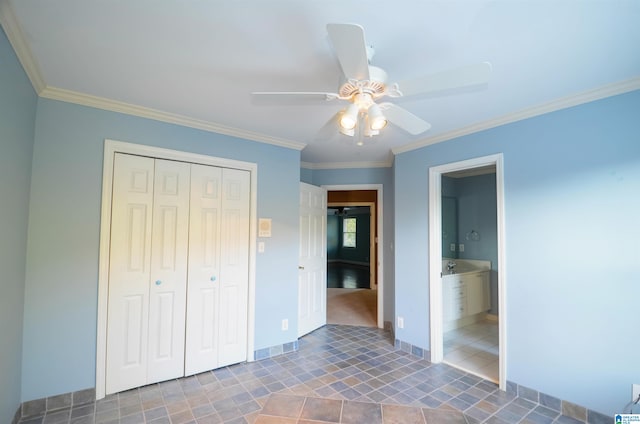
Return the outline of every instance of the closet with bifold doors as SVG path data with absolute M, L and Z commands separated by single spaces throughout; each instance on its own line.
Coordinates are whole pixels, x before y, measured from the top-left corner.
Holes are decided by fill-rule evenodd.
M 107 317 L 106 372 L 106 394 L 193 374 L 247 360 L 249 259 L 250 171 L 119 153 L 115 153 L 112 186 Z

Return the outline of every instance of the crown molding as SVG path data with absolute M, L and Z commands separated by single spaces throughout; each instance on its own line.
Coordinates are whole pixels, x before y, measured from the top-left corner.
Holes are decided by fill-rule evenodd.
M 253 141 L 265 143 L 296 150 L 302 150 L 306 144 L 289 140 L 277 138 L 254 132 L 221 125 L 209 121 L 201 120 L 180 115 L 96 96 L 86 94 L 64 89 L 47 86 L 41 91 L 40 96 L 46 98 L 125 114 L 183 126 Z
M 375 168 L 388 168 L 392 167 L 393 163 L 393 157 L 390 161 L 362 162 L 344 162 L 322 163 L 313 163 L 305 162 L 301 161 L 301 168 L 313 170 L 341 169 Z
M 0 24 L 4 30 L 11 45 L 37 94 L 42 97 L 150 119 L 254 141 L 292 149 L 300 151 L 306 147 L 305 143 L 274 137 L 254 132 L 226 126 L 211 122 L 113 100 L 49 86 L 46 85 L 38 64 L 28 44 L 12 6 L 8 0 L 0 0 Z M 640 89 L 640 76 L 631 79 L 606 85 L 602 87 L 558 99 L 493 119 L 481 122 L 391 149 L 392 155 L 390 161 L 378 162 L 362 162 L 314 163 L 301 162 L 301 167 L 308 169 L 338 169 L 391 167 L 393 163 L 393 155 L 399 154 L 485 130 L 567 108 Z
M 0 0 L 0 24 L 4 30 L 8 39 L 32 85 L 38 95 L 44 89 L 46 85 L 42 76 L 39 65 L 25 40 L 24 32 L 21 27 L 10 2 Z
M 278 138 L 254 132 L 221 125 L 216 123 L 144 107 L 64 89 L 48 86 L 43 78 L 38 64 L 27 42 L 21 27 L 10 2 L 6 0 L 0 0 L 0 22 L 11 44 L 35 91 L 40 97 L 72 103 L 140 117 L 226 135 L 243 139 L 265 143 L 301 151 L 307 144 L 290 140 Z
M 394 155 L 407 152 L 431 145 L 485 130 L 526 119 L 572 107 L 609 97 L 633 91 L 640 89 L 640 77 L 636 77 L 631 79 L 606 85 L 599 88 L 554 100 L 550 102 L 528 108 L 493 119 L 481 122 L 435 136 L 417 141 L 409 144 L 392 149 Z

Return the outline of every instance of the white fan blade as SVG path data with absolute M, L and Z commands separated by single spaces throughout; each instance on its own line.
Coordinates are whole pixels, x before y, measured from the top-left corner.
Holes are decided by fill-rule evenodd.
M 364 30 L 362 26 L 354 24 L 327 24 L 327 30 L 343 72 L 347 79 L 362 80 L 369 80 L 369 68 L 366 45 L 364 35 Z
M 314 138 L 315 141 L 325 141 L 333 139 L 337 136 L 338 132 L 338 122 L 341 116 L 344 111 L 342 110 L 335 114 L 330 117 L 326 122 L 317 132 Z
M 489 80 L 492 68 L 490 62 L 485 62 L 442 72 L 398 83 L 398 87 L 403 96 L 409 96 L 419 94 L 425 94 L 452 89 L 468 87 L 482 84 L 486 84 Z
M 252 96 L 254 103 L 263 104 L 271 104 L 275 103 L 284 104 L 297 104 L 313 102 L 323 102 L 338 99 L 339 95 L 335 93 L 323 92 L 252 92 Z
M 417 116 L 394 104 L 390 103 L 383 103 L 379 105 L 382 110 L 384 115 L 388 121 L 413 135 L 416 135 L 424 132 L 430 129 L 431 125 Z

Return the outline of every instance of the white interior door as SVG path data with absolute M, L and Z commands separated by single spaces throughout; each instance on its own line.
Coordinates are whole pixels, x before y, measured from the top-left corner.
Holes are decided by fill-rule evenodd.
M 182 162 L 157 159 L 155 163 L 153 217 L 151 244 L 151 270 L 149 302 L 149 356 L 147 384 L 179 377 L 184 375 L 185 325 L 188 245 L 189 211 L 190 164 Z
M 299 280 L 298 291 L 299 304 L 298 323 L 298 337 L 302 336 L 326 324 L 326 293 L 327 289 L 326 274 L 327 263 L 326 254 L 326 229 L 327 195 L 326 189 L 301 182 L 300 188 Z
M 148 345 L 148 317 L 151 241 L 154 171 L 154 159 L 121 154 L 117 154 L 114 161 L 111 237 L 109 275 L 106 377 L 106 394 L 112 393 L 143 385 L 147 383 Z
M 186 356 L 185 361 L 185 374 L 189 375 L 246 360 L 249 267 L 249 224 L 250 174 L 246 171 L 217 168 L 203 165 L 192 165 L 191 182 L 191 213 L 189 247 Z

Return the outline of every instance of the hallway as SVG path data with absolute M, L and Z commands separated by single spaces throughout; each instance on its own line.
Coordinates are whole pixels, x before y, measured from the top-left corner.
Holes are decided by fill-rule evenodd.
M 351 289 L 360 288 L 370 289 L 370 281 L 369 268 L 370 267 L 339 262 L 329 262 L 327 265 L 327 288 L 347 288 Z
M 377 290 L 369 289 L 370 284 L 369 267 L 330 261 L 327 266 L 327 324 L 352 325 L 370 327 L 377 327 Z

